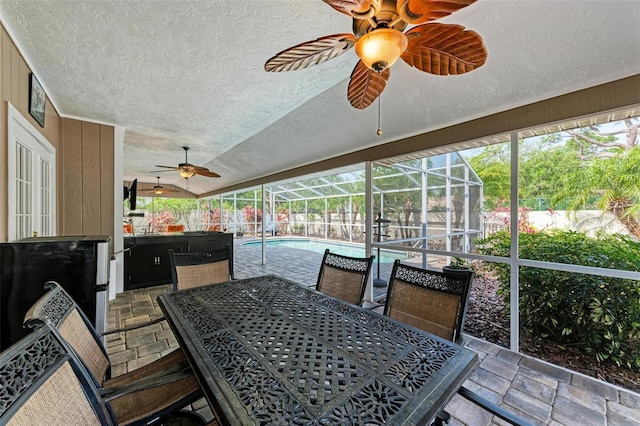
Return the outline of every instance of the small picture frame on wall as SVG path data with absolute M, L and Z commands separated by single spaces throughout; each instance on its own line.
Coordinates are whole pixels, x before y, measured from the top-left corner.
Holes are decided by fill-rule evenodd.
M 30 74 L 29 97 L 29 114 L 37 121 L 40 126 L 44 128 L 45 121 L 45 117 L 46 95 L 42 87 L 33 73 Z

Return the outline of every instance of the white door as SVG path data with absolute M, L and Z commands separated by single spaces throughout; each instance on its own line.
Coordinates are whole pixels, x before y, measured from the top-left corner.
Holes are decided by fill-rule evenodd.
M 9 214 L 8 221 L 9 241 L 33 236 L 50 236 L 55 235 L 55 214 L 56 210 L 55 175 L 55 149 L 12 105 L 8 103 L 8 134 L 9 138 L 8 155 L 8 206 Z

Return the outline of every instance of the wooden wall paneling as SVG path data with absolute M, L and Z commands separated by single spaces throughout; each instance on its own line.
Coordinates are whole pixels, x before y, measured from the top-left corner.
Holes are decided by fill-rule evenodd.
M 12 42 L 11 47 L 11 96 L 9 100 L 14 106 L 24 114 L 24 110 L 20 109 L 19 97 L 20 93 L 20 63 L 22 59 L 15 45 Z
M 29 113 L 29 78 L 31 71 L 22 57 L 19 54 L 19 106 L 16 107 L 21 111 L 24 111 L 24 115 L 28 118 L 31 124 L 37 129 L 42 130 L 42 128 Z
M 82 208 L 83 219 L 82 235 L 100 235 L 101 195 L 100 139 L 100 125 L 94 123 L 82 122 L 81 126 L 82 130 Z M 112 210 L 104 213 L 112 213 Z
M 100 235 L 110 235 L 113 239 L 114 231 L 114 219 L 113 215 L 115 202 L 114 197 L 114 127 L 101 125 L 100 128 L 100 176 L 101 183 L 100 194 L 101 198 L 100 203 L 101 214 L 100 229 Z
M 82 130 L 80 121 L 65 118 L 63 121 L 63 163 L 59 163 L 63 170 L 62 177 L 63 188 L 59 188 L 63 193 L 63 204 L 61 209 L 63 216 L 63 228 L 60 233 L 63 235 L 82 235 L 83 231 L 83 224 L 82 199 L 83 193 L 82 168 L 83 164 L 82 153 Z
M 65 223 L 64 221 L 65 217 L 64 213 L 65 191 L 65 185 L 64 176 L 65 170 L 64 166 L 65 162 L 64 139 L 64 124 L 63 119 L 58 119 L 57 134 L 59 143 L 56 149 L 56 161 L 57 165 L 56 172 L 56 215 L 56 222 L 57 235 L 64 235 Z
M 60 118 L 56 110 L 47 95 L 45 114 L 45 128 L 41 130 L 44 134 L 47 140 L 48 140 L 58 149 L 61 143 L 59 128 L 60 130 Z

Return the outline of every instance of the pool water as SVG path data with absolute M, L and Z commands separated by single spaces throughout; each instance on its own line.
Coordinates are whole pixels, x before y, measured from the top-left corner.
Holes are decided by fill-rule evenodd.
M 270 239 L 266 241 L 267 247 L 291 248 L 311 251 L 319 253 L 323 253 L 328 248 L 331 252 L 347 256 L 356 257 L 365 257 L 365 250 L 363 246 L 351 245 L 316 240 L 304 239 Z M 403 260 L 407 258 L 406 253 L 387 250 L 380 250 L 380 262 L 387 262 L 391 263 L 398 259 Z M 245 246 L 261 246 L 262 241 L 252 241 L 242 244 Z M 374 251 L 376 255 L 375 261 L 377 261 L 377 253 Z

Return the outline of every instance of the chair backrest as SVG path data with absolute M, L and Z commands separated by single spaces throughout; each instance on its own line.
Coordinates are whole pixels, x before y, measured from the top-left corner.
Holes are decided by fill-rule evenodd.
M 93 326 L 75 302 L 59 284 L 53 281 L 49 281 L 44 286 L 48 290 L 30 309 L 25 316 L 24 325 L 31 328 L 39 327 L 43 323 L 49 324 L 57 330 L 73 349 L 93 376 L 100 387 L 105 379 L 109 379 L 111 375 L 111 367 L 107 352 Z
M 364 258 L 352 257 L 331 253 L 329 249 L 326 249 L 321 264 L 316 287 L 317 290 L 323 293 L 343 300 L 349 303 L 358 305 L 362 303 L 367 282 L 373 261 L 375 256 L 365 257 Z
M 112 414 L 99 395 L 96 385 L 84 367 L 57 332 L 47 324 L 43 325 L 0 354 L 0 376 L 2 380 L 0 388 L 0 424 L 5 425 L 111 425 L 116 423 Z
M 177 253 L 170 249 L 169 254 L 174 290 L 180 290 L 198 287 L 205 285 L 225 282 L 233 280 L 233 271 L 231 267 L 231 248 L 227 245 L 226 247 L 205 252 L 191 253 Z
M 466 312 L 466 308 L 473 275 L 473 271 L 458 271 L 454 274 L 428 270 L 403 264 L 396 260 L 391 273 L 384 312 L 388 316 L 451 341 L 456 341 L 460 338 Z

